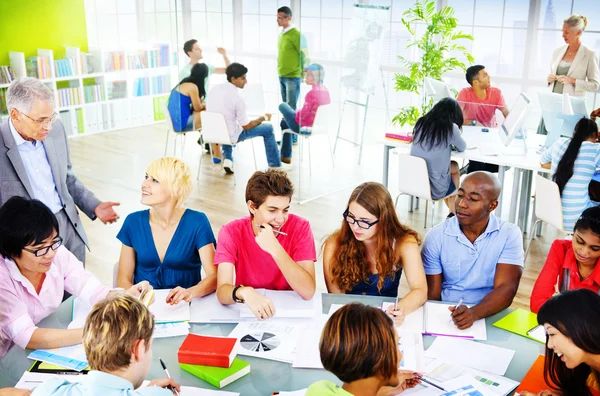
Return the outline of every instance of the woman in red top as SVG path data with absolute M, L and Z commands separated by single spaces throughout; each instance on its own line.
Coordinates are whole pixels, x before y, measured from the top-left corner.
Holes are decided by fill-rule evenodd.
M 554 241 L 546 261 L 535 283 L 530 299 L 530 308 L 532 312 L 537 313 L 542 305 L 555 294 L 557 281 L 559 285 L 563 285 L 563 276 L 565 268 L 570 270 L 570 278 L 568 284 L 568 290 L 584 288 L 589 289 L 597 293 L 600 288 L 600 266 L 597 265 L 600 257 L 600 207 L 596 206 L 585 210 L 575 224 L 572 241 L 566 240 L 558 240 Z

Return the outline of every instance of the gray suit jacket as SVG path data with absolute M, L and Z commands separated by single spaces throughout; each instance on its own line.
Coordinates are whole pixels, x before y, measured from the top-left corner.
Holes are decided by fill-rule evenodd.
M 90 191 L 84 185 L 72 172 L 72 167 L 67 139 L 63 124 L 59 119 L 52 124 L 52 129 L 43 143 L 56 185 L 59 197 L 62 201 L 64 209 L 74 229 L 87 246 L 87 238 L 75 204 L 90 218 L 95 219 L 94 209 L 102 202 Z M 3 205 L 11 196 L 20 196 L 28 198 L 33 198 L 32 188 L 15 141 L 11 133 L 8 121 L 0 123 L 0 205 Z

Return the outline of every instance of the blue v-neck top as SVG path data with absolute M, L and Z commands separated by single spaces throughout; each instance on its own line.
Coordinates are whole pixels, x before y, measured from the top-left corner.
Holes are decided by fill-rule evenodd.
M 178 286 L 188 288 L 197 284 L 201 279 L 201 262 L 198 250 L 206 245 L 217 243 L 207 217 L 204 213 L 192 210 L 186 209 L 169 244 L 162 262 L 160 261 L 151 230 L 149 218 L 149 210 L 135 212 L 127 216 L 117 238 L 125 245 L 131 247 L 135 250 L 136 258 L 133 283 L 137 283 L 146 279 L 155 289 L 169 289 Z

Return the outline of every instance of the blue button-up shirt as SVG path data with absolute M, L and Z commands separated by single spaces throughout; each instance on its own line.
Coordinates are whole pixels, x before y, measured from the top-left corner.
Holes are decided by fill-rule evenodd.
M 98 371 L 90 371 L 86 376 L 74 376 L 73 381 L 78 380 L 81 382 L 69 382 L 59 378 L 47 380 L 33 391 L 32 396 L 46 396 L 50 395 L 57 396 L 173 396 L 172 391 L 155 386 L 134 389 L 132 383 L 121 377 L 114 375 Z
M 14 127 L 11 120 L 9 118 L 9 126 L 12 134 L 15 141 L 33 191 L 33 198 L 37 199 L 44 203 L 54 213 L 59 212 L 63 206 L 57 190 L 55 180 L 46 153 L 43 142 L 37 141 L 30 142 L 21 137 Z
M 493 288 L 497 263 L 523 266 L 524 256 L 521 230 L 515 225 L 503 221 L 491 214 L 485 231 L 472 244 L 461 230 L 456 216 L 447 220 L 430 230 L 426 236 L 421 253 L 426 275 L 432 275 L 443 274 L 441 301 L 456 302 L 462 298 L 466 304 L 478 304 Z

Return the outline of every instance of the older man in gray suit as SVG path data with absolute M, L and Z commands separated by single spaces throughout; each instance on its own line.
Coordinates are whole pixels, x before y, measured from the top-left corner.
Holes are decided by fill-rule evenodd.
M 36 78 L 23 77 L 14 81 L 7 90 L 6 97 L 9 114 L 9 120 L 0 124 L 0 206 L 13 196 L 20 196 L 39 200 L 48 206 L 57 217 L 59 224 L 59 232 L 64 244 L 81 262 L 85 264 L 85 250 L 87 239 L 76 206 L 92 219 L 99 218 L 104 224 L 115 222 L 119 217 L 112 207 L 119 203 L 111 202 L 102 202 L 73 174 L 66 134 L 63 126 L 54 110 L 54 93 Z

